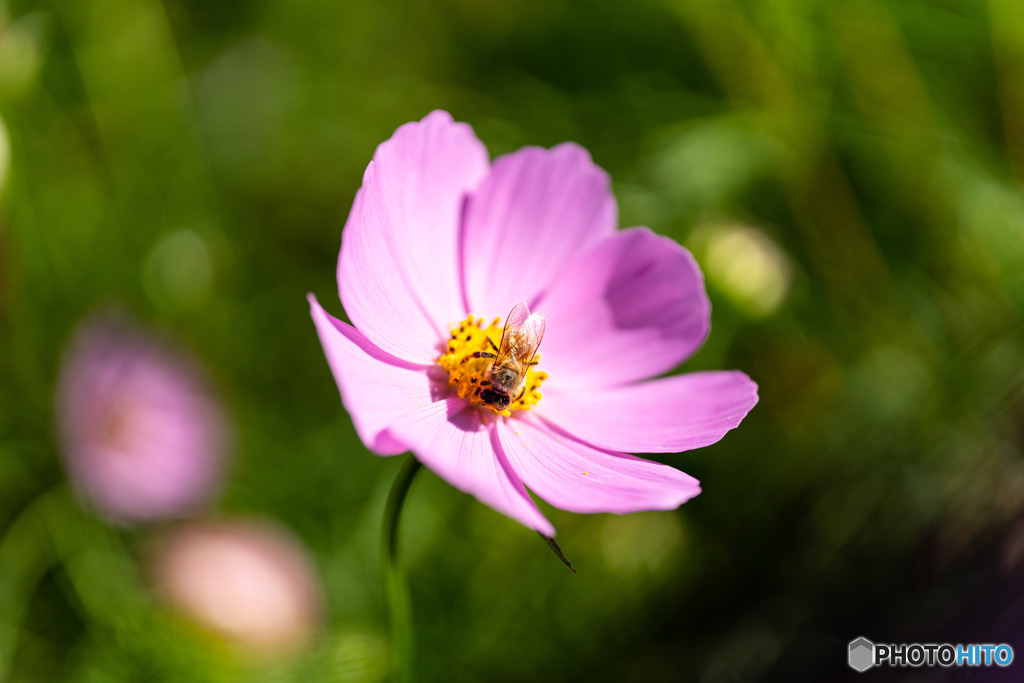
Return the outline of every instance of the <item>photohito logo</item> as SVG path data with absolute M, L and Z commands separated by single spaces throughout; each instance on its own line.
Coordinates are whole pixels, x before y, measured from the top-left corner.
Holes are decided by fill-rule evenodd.
M 874 644 L 862 636 L 850 642 L 849 647 L 848 662 L 850 667 L 859 672 L 865 671 L 873 666 L 874 662 Z
M 935 666 L 1008 666 L 1013 662 L 1014 654 L 1012 647 L 1006 644 L 920 644 L 916 643 L 904 644 L 876 644 L 864 637 L 858 637 L 848 644 L 848 665 L 858 672 L 863 672 L 874 666 L 906 667 Z

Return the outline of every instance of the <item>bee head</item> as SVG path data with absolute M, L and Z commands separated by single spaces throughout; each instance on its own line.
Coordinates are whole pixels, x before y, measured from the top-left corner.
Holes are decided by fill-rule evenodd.
M 492 406 L 498 410 L 503 410 L 508 407 L 511 401 L 509 395 L 492 390 L 494 389 L 487 388 L 480 392 L 480 398 L 483 404 Z

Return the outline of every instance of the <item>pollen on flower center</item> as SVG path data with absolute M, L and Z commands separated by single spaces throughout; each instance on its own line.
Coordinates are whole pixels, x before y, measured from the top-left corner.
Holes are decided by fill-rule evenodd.
M 481 392 L 486 389 L 488 372 L 500 344 L 503 330 L 501 319 L 497 318 L 488 326 L 484 328 L 484 320 L 470 315 L 456 327 L 452 329 L 445 351 L 437 360 L 438 364 L 449 373 L 449 385 L 456 388 L 459 398 L 468 398 L 471 402 L 482 406 L 499 415 L 510 416 L 512 411 L 527 410 L 540 401 L 542 394 L 538 391 L 543 381 L 548 377 L 547 373 L 537 370 L 535 365 L 528 366 L 522 390 L 517 396 L 512 397 L 507 407 L 501 410 L 481 399 Z

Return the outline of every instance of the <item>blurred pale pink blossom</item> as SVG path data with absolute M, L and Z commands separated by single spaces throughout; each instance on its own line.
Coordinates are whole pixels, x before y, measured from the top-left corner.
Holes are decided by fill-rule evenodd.
M 204 374 L 185 352 L 119 316 L 100 314 L 82 323 L 64 354 L 57 391 L 57 417 L 60 443 L 68 475 L 75 490 L 106 517 L 121 524 L 182 516 L 206 504 L 221 482 L 228 432 L 224 411 L 212 395 Z
M 227 520 L 186 524 L 171 531 L 155 540 L 150 561 L 152 580 L 157 594 L 168 605 L 195 623 L 243 649 L 270 655 L 285 654 L 303 646 L 314 637 L 319 625 L 322 611 L 319 586 L 310 562 L 303 547 L 291 534 L 273 525 L 253 520 Z

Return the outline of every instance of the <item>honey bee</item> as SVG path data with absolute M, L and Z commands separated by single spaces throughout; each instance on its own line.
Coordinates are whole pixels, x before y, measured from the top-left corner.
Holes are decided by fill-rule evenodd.
M 540 313 L 531 313 L 526 303 L 518 303 L 513 307 L 506 320 L 499 345 L 495 349 L 496 353 L 476 352 L 473 357 L 493 359 L 480 383 L 479 396 L 483 405 L 489 405 L 500 411 L 505 409 L 524 392 L 528 368 L 535 364 L 534 359 L 544 334 L 546 323 L 544 315 Z

